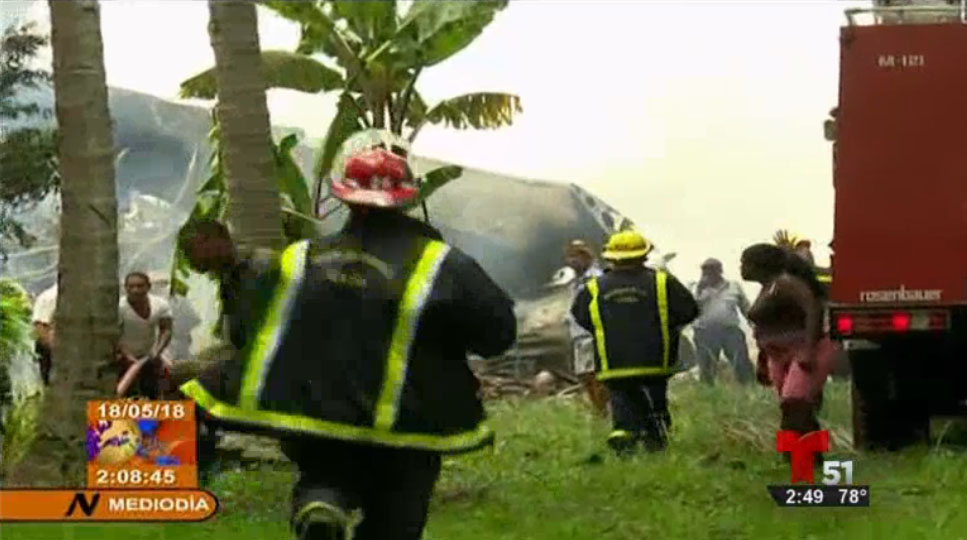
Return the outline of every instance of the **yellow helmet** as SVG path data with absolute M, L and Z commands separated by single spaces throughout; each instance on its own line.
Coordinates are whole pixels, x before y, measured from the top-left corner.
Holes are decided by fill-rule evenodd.
M 652 251 L 653 245 L 639 232 L 632 230 L 626 230 L 614 234 L 609 238 L 602 255 L 604 259 L 616 261 L 639 258 L 645 256 Z

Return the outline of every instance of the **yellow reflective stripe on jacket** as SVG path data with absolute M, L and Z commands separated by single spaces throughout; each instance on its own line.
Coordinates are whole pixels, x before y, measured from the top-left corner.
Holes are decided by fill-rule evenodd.
M 289 245 L 283 253 L 281 259 L 281 276 L 270 301 L 266 318 L 255 337 L 248 359 L 246 370 L 243 376 L 239 402 L 240 407 L 244 409 L 256 409 L 265 379 L 289 319 L 298 292 L 304 279 L 307 253 L 309 242 L 305 240 Z
M 220 419 L 275 429 L 281 429 L 337 439 L 405 448 L 413 448 L 441 452 L 456 452 L 473 450 L 493 442 L 494 434 L 485 423 L 480 423 L 475 429 L 454 434 L 438 435 L 385 431 L 366 426 L 357 426 L 313 418 L 296 414 L 262 410 L 244 409 L 238 406 L 222 402 L 207 392 L 196 378 L 181 386 L 180 390 L 208 413 Z
M 670 353 L 670 337 L 667 286 L 667 274 L 659 270 L 656 274 L 657 301 L 659 312 L 662 342 L 663 368 L 668 369 Z
M 662 375 L 668 373 L 668 369 L 660 366 L 653 366 L 649 367 L 637 367 L 612 369 L 599 372 L 596 376 L 597 380 L 602 381 L 612 379 L 624 378 L 640 376 Z
M 670 348 L 671 342 L 669 322 L 668 296 L 667 291 L 667 273 L 660 271 L 656 271 L 656 301 L 659 315 L 662 344 L 662 362 L 661 367 L 637 367 L 610 369 L 607 356 L 605 330 L 601 317 L 599 301 L 600 290 L 596 279 L 589 280 L 587 287 L 591 297 L 589 309 L 592 325 L 594 329 L 595 342 L 601 366 L 596 378 L 602 380 L 635 376 L 656 375 L 667 373 L 670 359 Z
M 829 274 L 821 273 L 816 275 L 819 282 L 824 283 L 831 283 L 832 279 L 831 275 Z
M 594 329 L 594 337 L 602 371 L 608 371 L 608 362 L 604 327 L 601 318 L 599 302 L 599 289 L 596 277 L 587 282 L 587 288 L 591 297 L 589 308 L 592 325 Z
M 415 337 L 421 314 L 430 295 L 437 275 L 450 248 L 445 244 L 437 241 L 431 241 L 425 248 L 414 270 L 408 279 L 400 302 L 387 356 L 381 391 L 375 409 L 374 428 L 390 431 L 398 416 L 399 402 L 406 376 L 409 360 L 409 356 Z

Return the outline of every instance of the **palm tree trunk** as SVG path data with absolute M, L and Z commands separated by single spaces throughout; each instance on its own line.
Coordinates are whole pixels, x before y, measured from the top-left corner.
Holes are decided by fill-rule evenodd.
M 115 185 L 114 144 L 105 75 L 98 3 L 94 0 L 61 1 L 49 0 L 51 18 L 55 101 L 60 137 L 58 153 L 62 179 L 59 266 L 61 277 L 55 321 L 55 340 L 51 386 L 48 390 L 37 439 L 24 461 L 17 466 L 7 480 L 12 485 L 85 485 L 87 455 L 83 443 L 86 426 L 86 401 L 111 396 L 113 352 L 118 335 L 118 286 L 117 207 Z
M 265 86 L 262 70 L 255 4 L 249 1 L 229 0 L 209 0 L 210 21 L 209 33 L 216 60 L 216 79 L 218 90 L 217 114 L 221 130 L 223 155 L 229 199 L 227 221 L 238 243 L 250 247 L 280 248 L 283 242 L 283 234 L 279 193 L 275 180 L 270 121 L 266 103 Z

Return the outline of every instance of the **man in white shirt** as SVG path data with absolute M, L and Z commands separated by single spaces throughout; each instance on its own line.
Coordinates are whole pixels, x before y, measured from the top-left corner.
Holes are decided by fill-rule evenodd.
M 133 392 L 152 399 L 160 397 L 162 380 L 170 370 L 171 363 L 164 353 L 171 340 L 173 323 L 171 308 L 167 301 L 160 297 L 149 293 L 151 286 L 149 277 L 144 272 L 131 272 L 125 278 L 124 284 L 126 295 L 120 300 L 119 309 L 121 329 L 118 351 L 122 366 L 122 379 L 119 384 L 118 393 L 122 395 L 126 394 L 128 389 L 134 386 Z
M 54 336 L 54 318 L 56 307 L 58 286 L 60 281 L 60 273 L 55 284 L 38 295 L 33 306 L 32 321 L 35 334 L 35 349 L 42 379 L 45 385 L 50 385 L 50 373 L 52 365 L 52 352 Z
M 602 417 L 606 417 L 609 398 L 606 387 L 596 380 L 593 336 L 576 322 L 568 309 L 566 316 L 573 350 L 574 371 L 584 389 L 595 412 Z M 565 264 L 573 269 L 577 276 L 573 283 L 573 289 L 575 297 L 591 278 L 602 275 L 602 271 L 595 263 L 594 253 L 588 245 L 582 240 L 573 240 L 565 250 Z
M 736 380 L 742 384 L 750 384 L 753 379 L 753 368 L 749 355 L 745 332 L 741 328 L 739 314 L 746 315 L 751 304 L 739 283 L 724 279 L 722 263 L 715 259 L 707 259 L 702 266 L 702 277 L 696 287 L 695 297 L 700 309 L 700 315 L 693 324 L 695 346 L 699 363 L 701 379 L 710 385 L 714 382 L 715 366 L 721 353 L 724 352 L 733 368 Z

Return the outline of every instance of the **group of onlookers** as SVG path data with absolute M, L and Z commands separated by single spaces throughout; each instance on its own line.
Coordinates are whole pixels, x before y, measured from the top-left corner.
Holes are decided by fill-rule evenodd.
M 166 391 L 171 369 L 175 361 L 188 358 L 191 344 L 190 331 L 201 322 L 197 314 L 183 298 L 169 300 L 152 292 L 153 284 L 148 274 L 140 271 L 131 271 L 124 277 L 123 290 L 118 306 L 120 333 L 116 348 L 118 374 L 117 395 L 122 396 L 142 396 L 152 398 L 162 397 Z M 58 274 L 57 283 L 40 293 L 34 301 L 32 318 L 36 337 L 35 349 L 43 384 L 49 385 L 53 368 L 52 353 L 56 337 L 54 322 L 60 279 Z M 155 277 L 156 284 L 162 289 L 168 288 L 165 277 Z M 176 328 L 174 323 L 177 318 L 180 327 Z
M 754 302 L 750 302 L 739 282 L 724 278 L 722 262 L 711 258 L 701 265 L 701 278 L 688 291 L 666 269 L 649 265 L 650 242 L 634 230 L 613 234 L 602 252 L 605 268 L 598 266 L 595 255 L 586 242 L 574 240 L 565 249 L 565 263 L 575 271 L 573 306 L 567 316 L 573 347 L 574 368 L 597 414 L 607 416 L 609 404 L 615 428 L 608 442 L 619 452 L 632 448 L 639 442 L 652 449 L 665 448 L 665 433 L 671 421 L 667 408 L 667 380 L 690 366 L 678 361 L 682 330 L 691 326 L 700 380 L 713 385 L 718 362 L 723 354 L 732 366 L 735 380 L 742 385 L 756 381 L 775 390 L 780 400 L 783 429 L 805 432 L 818 429 L 817 413 L 822 401 L 822 387 L 832 370 L 837 347 L 829 340 L 823 309 L 827 294 L 823 276 L 829 274 L 815 266 L 808 241 L 787 247 L 760 243 L 742 251 L 742 280 L 760 283 L 762 289 Z M 751 362 L 743 318 L 748 322 L 758 349 L 756 363 Z

